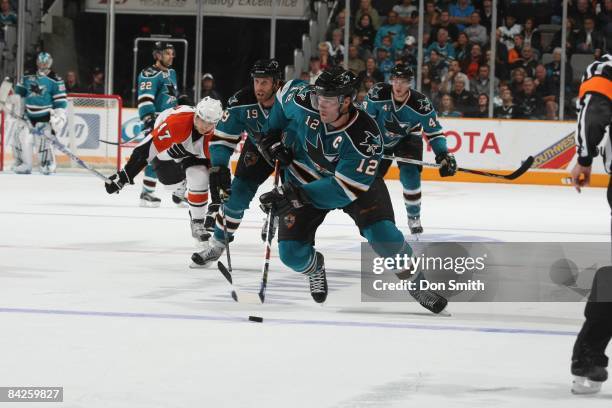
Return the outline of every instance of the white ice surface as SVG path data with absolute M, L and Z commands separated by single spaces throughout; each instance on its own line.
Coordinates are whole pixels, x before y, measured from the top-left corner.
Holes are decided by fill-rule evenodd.
M 311 301 L 304 278 L 283 268 L 275 255 L 272 263 L 266 305 L 244 306 L 231 301 L 227 283 L 216 269 L 188 269 L 189 257 L 195 248 L 189 233 L 187 210 L 172 207 L 167 191 L 161 209 L 141 209 L 137 205 L 140 186 L 129 186 L 119 195 L 108 196 L 98 180 L 83 175 L 27 176 L 0 174 L 0 386 L 64 386 L 65 403 L 44 405 L 66 408 L 239 407 L 608 407 L 612 407 L 612 385 L 606 383 L 599 397 L 573 397 L 569 392 L 569 361 L 575 334 L 580 329 L 583 303 L 451 303 L 452 318 L 431 316 L 415 303 L 361 303 L 359 283 L 359 235 L 349 217 L 338 211 L 329 215 L 317 235 L 317 248 L 325 254 L 330 290 L 328 302 L 320 307 Z M 587 189 L 579 196 L 571 188 L 428 182 L 423 184 L 423 239 L 444 240 L 556 241 L 609 241 L 609 212 L 604 189 Z M 262 214 L 255 206 L 249 210 L 231 248 L 236 279 L 243 290 L 257 290 L 263 248 L 259 236 Z M 400 184 L 389 182 L 399 225 L 407 233 Z M 264 324 L 247 322 L 248 315 L 264 316 Z M 5 407 L 41 406 L 37 404 L 1 404 Z

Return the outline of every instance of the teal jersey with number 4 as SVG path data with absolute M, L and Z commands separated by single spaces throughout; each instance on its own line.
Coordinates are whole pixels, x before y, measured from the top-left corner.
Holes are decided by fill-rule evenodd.
M 293 160 L 285 173 L 287 180 L 301 186 L 315 207 L 323 209 L 343 208 L 352 202 L 362 193 L 368 190 L 375 178 L 382 156 L 382 137 L 375 121 L 359 108 L 352 110 L 349 121 L 343 128 L 331 129 L 322 122 L 319 112 L 313 106 L 312 100 L 316 97 L 314 87 L 303 82 L 290 81 L 277 92 L 276 100 L 264 129 L 264 134 L 276 129 L 281 130 L 291 129 L 284 138 L 284 143 L 293 153 Z
M 420 137 L 424 134 L 436 155 L 448 151 L 445 137 L 435 111 L 431 102 L 426 96 L 412 89 L 408 98 L 403 104 L 399 104 L 394 101 L 392 91 L 392 85 L 385 83 L 377 83 L 369 91 L 363 104 L 369 115 L 376 120 L 383 134 L 384 146 L 386 151 L 390 151 L 396 145 L 405 138 Z
M 139 118 L 142 119 L 146 116 L 159 113 L 169 108 L 177 106 L 178 91 L 176 71 L 170 67 L 166 72 L 154 66 L 151 66 L 142 70 L 138 78 L 138 108 Z

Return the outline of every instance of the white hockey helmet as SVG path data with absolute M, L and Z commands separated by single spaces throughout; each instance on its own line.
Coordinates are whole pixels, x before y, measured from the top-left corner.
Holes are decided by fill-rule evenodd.
M 206 96 L 196 105 L 195 110 L 196 117 L 198 117 L 204 121 L 210 123 L 218 123 L 221 118 L 223 114 L 223 109 L 220 101 L 216 99 Z

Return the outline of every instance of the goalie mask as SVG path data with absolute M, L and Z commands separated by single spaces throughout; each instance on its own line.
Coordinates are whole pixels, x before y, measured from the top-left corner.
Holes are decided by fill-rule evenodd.
M 36 62 L 37 63 L 38 73 L 45 76 L 48 75 L 51 70 L 51 65 L 52 67 L 53 60 L 50 54 L 46 52 L 42 52 L 38 54 Z

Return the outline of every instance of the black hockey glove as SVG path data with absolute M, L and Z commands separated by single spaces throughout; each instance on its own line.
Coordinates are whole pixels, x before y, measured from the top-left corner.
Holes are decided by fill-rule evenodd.
M 447 152 L 436 155 L 435 159 L 436 163 L 441 164 L 439 171 L 441 177 L 447 177 L 455 175 L 457 168 L 457 164 L 455 159 L 453 155 Z
M 112 183 L 105 183 L 106 192 L 110 194 L 117 193 L 127 184 L 134 184 L 130 178 L 125 170 L 121 170 L 109 177 Z
M 266 212 L 272 210 L 274 215 L 281 217 L 285 215 L 294 209 L 300 208 L 311 203 L 304 191 L 299 187 L 288 182 L 280 186 L 279 186 L 269 192 L 262 194 L 260 197 L 261 208 Z
M 173 144 L 171 147 L 166 150 L 167 154 L 173 159 L 182 159 L 187 157 L 194 156 L 194 154 L 186 150 L 184 146 L 181 144 Z
M 210 168 L 210 160 L 207 158 L 202 158 L 191 155 L 192 156 L 188 156 L 179 162 L 184 171 L 188 169 L 187 168 L 195 166 L 200 166 L 202 165 L 208 167 L 206 168 Z
M 142 118 L 143 127 L 143 131 L 145 135 L 148 135 L 154 129 L 155 119 L 155 115 L 153 114 L 149 114 Z
M 282 143 L 282 134 L 280 130 L 274 130 L 269 133 L 259 140 L 257 147 L 263 157 L 270 166 L 274 166 L 277 159 L 282 167 L 287 167 L 292 162 L 293 156 L 292 152 Z
M 212 201 L 214 203 L 219 203 L 224 200 L 228 198 L 231 194 L 231 175 L 230 171 L 228 167 L 220 166 L 215 166 L 210 169 L 209 174 L 209 182 Z

